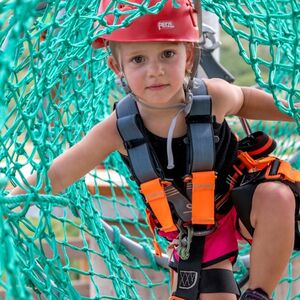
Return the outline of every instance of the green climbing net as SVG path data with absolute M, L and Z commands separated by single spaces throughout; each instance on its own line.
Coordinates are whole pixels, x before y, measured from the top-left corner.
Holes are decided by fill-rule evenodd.
M 84 178 L 75 183 L 60 195 L 51 195 L 51 185 L 46 174 L 54 158 L 81 139 L 95 124 L 105 118 L 111 111 L 113 102 L 123 95 L 106 65 L 107 50 L 93 50 L 91 44 L 96 36 L 126 25 L 143 14 L 158 12 L 167 0 L 160 0 L 154 7 L 146 0 L 119 25 L 107 26 L 103 23 L 103 15 L 97 16 L 99 0 L 49 0 L 45 1 L 11 0 L 1 0 L 0 8 L 0 181 L 0 298 L 13 299 L 138 299 L 166 299 L 169 287 L 168 270 L 153 257 L 151 237 L 145 221 L 144 207 L 135 185 L 130 179 L 130 175 L 117 154 L 113 154 Z M 292 160 L 294 166 L 300 167 L 299 120 L 300 86 L 300 3 L 294 0 L 267 0 L 255 1 L 203 0 L 203 7 L 217 15 L 224 30 L 234 39 L 245 62 L 252 67 L 257 83 L 263 88 L 272 93 L 279 108 L 296 120 L 295 124 L 251 122 L 252 130 L 265 130 L 278 140 L 277 155 Z M 300 284 L 296 252 L 291 259 L 287 272 L 275 294 L 275 299 L 299 299 Z M 7 193 L 14 186 L 20 186 L 27 191 L 26 195 L 7 197 Z M 121 242 L 124 237 L 137 244 L 142 250 L 131 250 Z M 113 13 L 117 21 L 118 15 L 117 3 L 130 1 L 112 1 L 110 9 L 105 14 Z M 37 183 L 32 187 L 25 178 L 33 172 L 37 172 Z M 46 195 L 38 195 L 37 190 L 46 183 Z M 288 107 L 283 107 L 279 102 L 279 97 L 288 100 Z M 232 120 L 232 126 L 240 135 L 241 131 L 236 121 Z M 236 273 L 237 279 L 246 270 L 243 266 Z M 166 247 L 165 242 L 161 240 L 162 249 Z M 95 22 L 103 27 L 94 28 Z M 108 223 L 112 233 L 106 229 Z M 138 252 L 145 253 L 142 258 Z

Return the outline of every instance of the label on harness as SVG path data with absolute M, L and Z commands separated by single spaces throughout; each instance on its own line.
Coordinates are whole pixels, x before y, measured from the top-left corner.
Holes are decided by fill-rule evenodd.
M 191 289 L 197 284 L 198 278 L 199 275 L 197 271 L 188 271 L 180 270 L 178 276 L 179 284 L 179 288 L 182 289 Z

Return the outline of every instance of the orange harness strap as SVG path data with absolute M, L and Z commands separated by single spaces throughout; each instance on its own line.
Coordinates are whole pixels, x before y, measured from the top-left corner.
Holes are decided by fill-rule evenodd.
M 200 172 L 193 172 L 191 180 L 192 182 L 192 224 L 215 224 L 215 201 L 214 196 L 215 184 L 215 180 L 216 176 L 214 171 L 202 171 Z
M 240 152 L 238 156 L 238 159 L 240 159 L 249 171 L 259 171 L 264 169 L 272 163 L 276 158 L 277 157 L 270 156 L 261 158 L 256 160 L 251 157 L 248 153 L 249 152 Z
M 146 208 L 146 215 L 147 223 L 149 226 L 151 232 L 153 236 L 153 248 L 154 246 L 155 253 L 157 256 L 162 257 L 162 251 L 159 244 L 156 239 L 155 228 L 156 226 L 153 218 L 152 218 L 150 209 Z
M 165 193 L 164 186 L 171 183 L 163 182 L 158 178 L 141 184 L 140 187 L 141 192 L 144 196 L 146 200 L 161 226 L 162 226 L 161 230 L 165 232 L 170 232 L 178 230 L 175 224 L 174 224 L 169 204 Z
M 275 180 L 280 179 L 289 181 L 294 183 L 296 182 L 300 182 L 300 172 L 292 167 L 288 162 L 281 160 L 273 156 L 270 156 L 259 159 L 254 159 L 246 152 L 242 152 L 237 156 L 243 163 L 250 172 L 253 171 L 253 172 L 262 170 L 267 168 L 265 175 L 265 179 Z M 275 163 L 276 159 L 278 162 L 278 167 L 275 174 L 272 174 L 273 162 Z
M 265 175 L 266 178 L 269 179 L 281 179 L 289 181 L 294 183 L 296 182 L 300 182 L 300 171 L 297 170 L 291 167 L 291 166 L 288 162 L 280 160 L 279 159 L 279 164 L 280 162 L 277 172 L 277 174 L 273 175 L 270 174 L 272 168 L 269 166 Z

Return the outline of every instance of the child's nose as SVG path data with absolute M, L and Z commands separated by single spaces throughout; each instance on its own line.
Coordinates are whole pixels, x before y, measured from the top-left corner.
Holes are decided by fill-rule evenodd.
M 163 66 L 159 61 L 155 60 L 156 61 L 152 61 L 149 63 L 149 67 L 148 71 L 150 76 L 159 76 L 164 74 L 164 70 Z

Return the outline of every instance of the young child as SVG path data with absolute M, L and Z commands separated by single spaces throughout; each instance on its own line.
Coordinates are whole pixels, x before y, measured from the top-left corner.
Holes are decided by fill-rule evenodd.
M 108 65 L 121 80 L 129 95 L 127 100 L 123 99 L 109 117 L 97 125 L 77 144 L 55 159 L 48 173 L 54 193 L 60 192 L 87 173 L 114 151 L 119 151 L 139 184 L 147 205 L 150 221 L 159 234 L 171 241 L 170 265 L 174 290 L 171 299 L 232 300 L 240 296 L 232 275 L 232 265 L 238 255 L 237 232 L 252 243 L 249 288 L 240 299 L 269 299 L 287 264 L 294 246 L 296 201 L 299 196 L 299 190 L 293 182 L 300 181 L 298 173 L 280 160 L 269 158 L 258 162 L 238 149 L 238 141 L 228 126 L 224 117 L 234 115 L 249 119 L 293 121 L 290 117 L 280 112 L 274 104 L 272 96 L 258 89 L 237 86 L 218 79 L 193 80 L 198 65 L 199 43 L 199 30 L 197 24 L 197 14 L 190 0 L 177 0 L 181 8 L 174 8 L 169 0 L 157 15 L 145 15 L 132 22 L 128 27 L 116 30 L 96 40 L 93 47 L 109 46 L 112 54 L 108 59 Z M 123 18 L 135 6 L 123 4 L 118 8 L 124 12 Z M 99 12 L 103 13 L 109 5 L 110 0 L 102 0 Z M 19 188 L 15 188 L 11 194 L 25 193 Z M 112 16 L 107 15 L 106 21 L 112 25 Z M 30 183 L 35 184 L 35 174 L 29 178 Z M 129 105 L 134 106 L 133 110 L 126 111 Z M 134 3 L 140 4 L 142 0 L 133 0 Z M 152 0 L 149 4 L 154 5 L 157 1 Z M 176 284 L 177 271 L 179 275 Z

